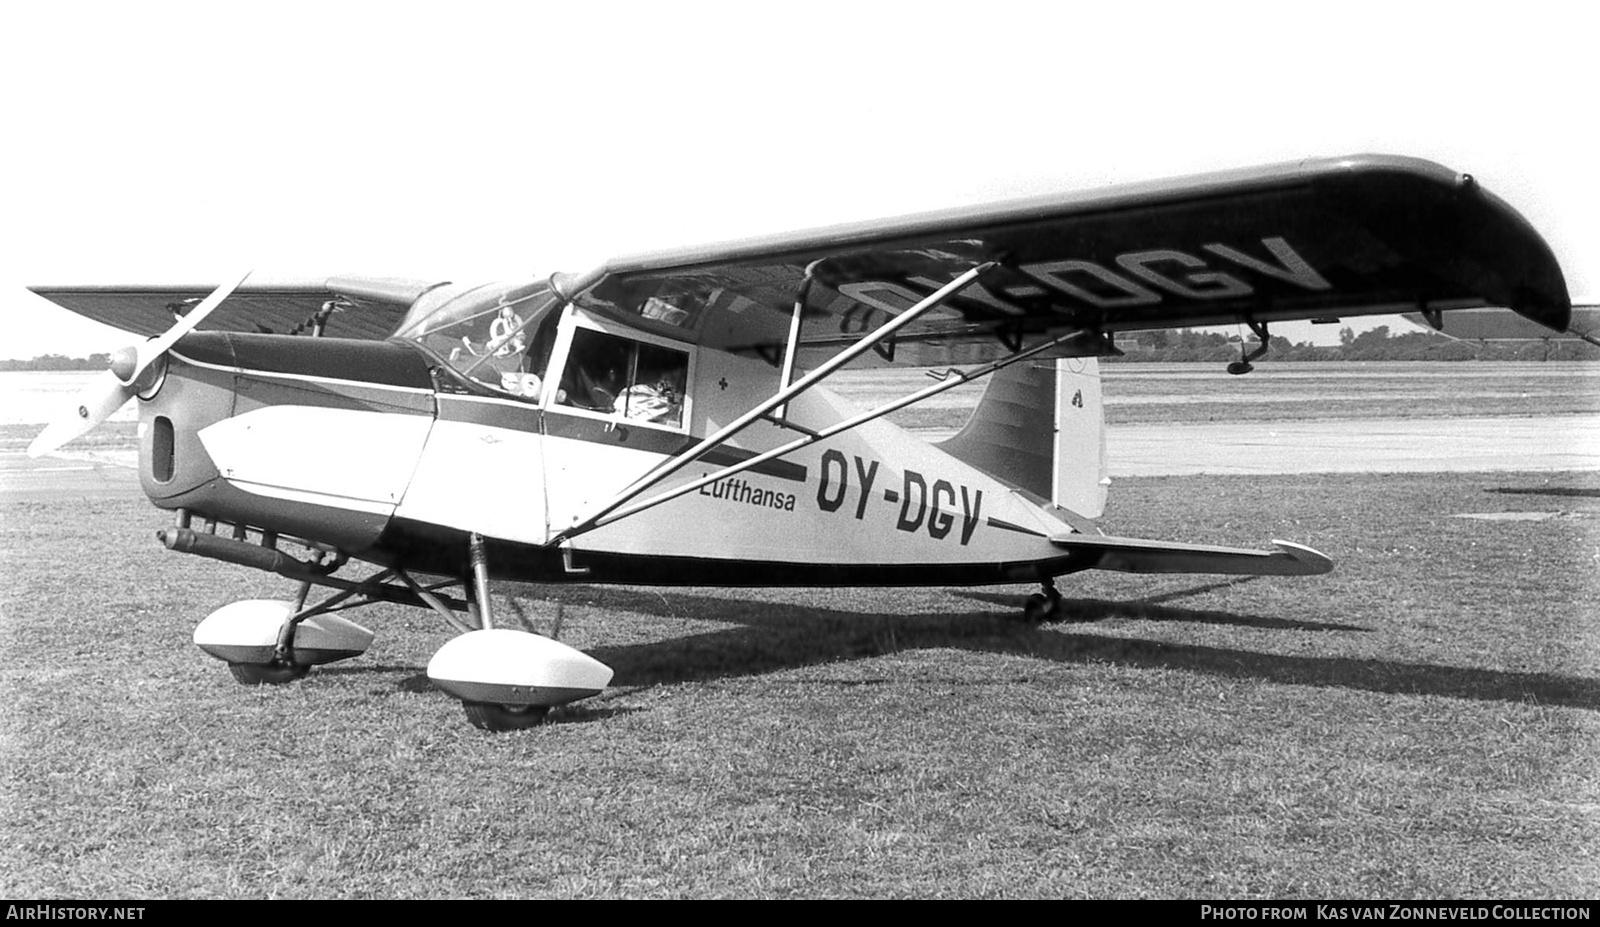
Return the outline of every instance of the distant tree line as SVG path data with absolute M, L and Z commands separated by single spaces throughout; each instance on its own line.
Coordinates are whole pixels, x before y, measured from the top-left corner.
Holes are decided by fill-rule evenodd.
M 0 371 L 88 371 L 108 369 L 112 360 L 109 353 L 94 353 L 85 358 L 73 358 L 58 354 L 49 354 L 37 356 L 29 360 L 0 360 Z
M 1576 340 L 1473 342 L 1452 339 L 1432 332 L 1411 332 L 1393 336 L 1387 326 L 1378 326 L 1359 334 L 1347 327 L 1340 330 L 1340 344 L 1333 347 L 1291 342 L 1280 336 L 1270 337 L 1270 351 L 1262 360 L 1285 361 L 1551 361 L 1600 360 L 1600 347 Z M 1108 359 L 1127 362 L 1230 362 L 1242 356 L 1239 336 L 1183 329 L 1179 330 L 1140 332 L 1120 338 L 1117 346 L 1126 353 L 1123 357 Z M 1250 338 L 1245 345 L 1252 350 L 1259 342 Z

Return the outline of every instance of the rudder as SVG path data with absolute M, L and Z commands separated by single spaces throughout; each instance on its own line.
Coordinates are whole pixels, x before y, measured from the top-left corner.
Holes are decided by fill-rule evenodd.
M 1102 387 L 1097 358 L 1060 358 L 1056 363 L 1055 418 L 1053 482 L 1050 497 L 1055 504 L 1089 518 L 1099 518 L 1104 512 L 1109 489 Z

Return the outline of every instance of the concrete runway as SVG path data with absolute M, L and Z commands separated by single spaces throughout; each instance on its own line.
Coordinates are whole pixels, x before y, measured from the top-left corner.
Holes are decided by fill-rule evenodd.
M 1600 415 L 1339 421 L 1121 425 L 1108 428 L 1108 456 L 1112 477 L 1206 474 L 1258 474 L 1600 470 Z M 134 450 L 73 453 L 33 461 L 17 449 L 0 452 L 0 501 L 56 501 L 135 497 L 140 494 Z
M 1338 421 L 1123 425 L 1108 428 L 1108 461 L 1113 476 L 1399 472 L 1444 472 L 1600 470 L 1600 415 L 1567 415 L 1542 417 L 1499 417 Z
M 142 497 L 137 471 L 137 452 L 132 450 L 84 454 L 67 453 L 38 459 L 29 458 L 22 449 L 0 450 L 0 501 L 67 501 Z

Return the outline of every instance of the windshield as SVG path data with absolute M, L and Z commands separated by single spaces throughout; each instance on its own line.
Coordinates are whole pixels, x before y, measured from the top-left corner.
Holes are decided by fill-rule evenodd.
M 482 385 L 521 398 L 537 401 L 542 391 L 543 379 L 554 340 L 559 298 L 544 281 L 533 284 L 484 286 L 444 296 L 443 302 L 414 315 L 399 335 L 423 345 L 446 360 L 453 369 Z

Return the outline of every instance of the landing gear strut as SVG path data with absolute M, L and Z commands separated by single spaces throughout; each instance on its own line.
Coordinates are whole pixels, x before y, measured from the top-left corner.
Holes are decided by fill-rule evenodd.
M 305 677 L 312 666 L 358 656 L 366 651 L 374 638 L 372 632 L 337 615 L 304 608 L 304 592 L 295 600 L 243 600 L 220 607 L 199 624 L 194 633 L 194 642 L 206 653 L 227 663 L 236 681 L 249 686 L 285 684 Z
M 281 685 L 301 679 L 308 675 L 310 668 L 309 664 L 298 664 L 293 661 L 292 642 L 296 624 L 292 616 L 302 614 L 312 584 L 302 581 L 290 609 L 291 613 L 280 630 L 272 661 L 268 663 L 229 662 L 229 670 L 237 682 L 245 686 Z
M 427 675 L 435 686 L 460 700 L 468 721 L 478 728 L 494 732 L 525 730 L 542 724 L 552 707 L 599 694 L 611 680 L 612 670 L 583 653 L 551 638 L 515 629 L 493 627 L 487 542 L 477 533 L 468 538 L 471 570 L 469 602 L 480 626 L 451 640 L 438 650 L 428 664 Z

